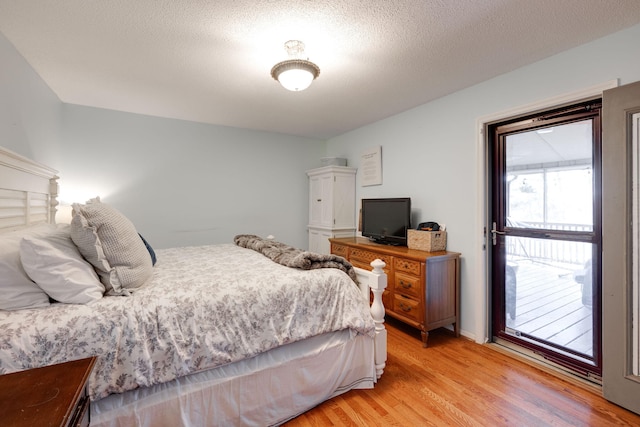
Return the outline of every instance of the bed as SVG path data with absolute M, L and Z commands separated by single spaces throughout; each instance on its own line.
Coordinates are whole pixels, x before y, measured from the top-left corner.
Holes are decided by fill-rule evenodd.
M 294 269 L 275 262 L 258 251 L 231 242 L 227 244 L 154 250 L 142 237 L 134 243 L 118 238 L 119 252 L 143 242 L 151 267 L 151 277 L 140 286 L 124 287 L 125 282 L 140 272 L 130 269 L 116 277 L 114 270 L 104 273 L 82 249 L 71 225 L 55 225 L 58 187 L 56 170 L 0 148 L 0 269 L 17 274 L 27 273 L 34 289 L 17 291 L 7 275 L 0 277 L 0 370 L 2 374 L 97 355 L 96 365 L 88 383 L 92 426 L 279 425 L 330 398 L 355 388 L 372 388 L 382 374 L 386 363 L 386 334 L 381 294 L 386 286 L 383 261 L 372 261 L 372 271 L 353 269 L 358 287 L 345 271 L 334 268 Z M 80 262 L 74 257 L 58 269 L 43 245 L 63 241 L 67 251 L 81 250 Z M 19 258 L 23 271 L 11 271 L 17 241 L 20 245 Z M 7 302 L 18 302 L 19 310 Z M 65 283 L 75 280 L 73 288 Z

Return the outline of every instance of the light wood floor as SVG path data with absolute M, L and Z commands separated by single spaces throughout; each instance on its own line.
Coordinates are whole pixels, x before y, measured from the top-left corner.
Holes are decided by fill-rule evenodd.
M 287 427 L 306 426 L 538 426 L 640 426 L 640 416 L 608 402 L 598 394 L 566 381 L 492 349 L 463 338 L 456 338 L 445 332 L 435 331 L 430 334 L 428 348 L 423 348 L 417 332 L 390 319 L 388 323 L 388 360 L 385 372 L 373 390 L 353 390 L 326 402 L 286 424 Z

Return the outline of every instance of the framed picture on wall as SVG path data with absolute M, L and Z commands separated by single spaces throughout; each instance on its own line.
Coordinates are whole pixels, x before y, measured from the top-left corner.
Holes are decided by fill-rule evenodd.
M 362 154 L 361 158 L 360 171 L 362 172 L 361 181 L 361 185 L 364 186 L 381 185 L 382 183 L 381 147 L 380 145 L 367 150 Z

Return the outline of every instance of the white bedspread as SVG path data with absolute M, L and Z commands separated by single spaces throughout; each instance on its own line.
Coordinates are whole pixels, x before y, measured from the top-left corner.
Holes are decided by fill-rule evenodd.
M 373 336 L 374 326 L 367 304 L 356 286 L 346 274 L 336 269 L 303 271 L 282 266 L 254 251 L 228 244 L 222 245 L 157 250 L 158 258 L 152 282 L 129 297 L 107 297 L 90 305 L 72 305 L 54 304 L 46 308 L 21 310 L 16 312 L 0 312 L 0 373 L 7 373 L 95 355 L 99 357 L 89 382 L 90 397 L 94 400 L 115 393 L 166 382 L 185 375 L 254 356 L 271 348 L 327 332 L 345 329 Z

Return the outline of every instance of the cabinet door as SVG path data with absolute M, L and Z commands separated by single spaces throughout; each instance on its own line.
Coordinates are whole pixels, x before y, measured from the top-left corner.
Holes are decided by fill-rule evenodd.
M 333 226 L 340 228 L 355 227 L 355 179 L 354 175 L 336 175 L 333 184 Z
M 355 169 L 343 168 L 323 168 L 307 172 L 310 178 L 309 226 L 333 229 L 355 229 Z
M 323 226 L 333 226 L 332 210 L 331 207 L 332 201 L 331 194 L 332 176 L 328 175 L 322 175 L 318 176 L 310 177 L 310 199 L 309 224 Z
M 334 193 L 334 175 L 327 176 L 322 176 L 322 183 L 321 187 L 322 191 L 322 207 L 321 226 L 332 227 L 335 225 L 334 216 L 334 204 L 336 195 Z
M 329 231 L 313 229 L 309 229 L 309 251 L 322 254 L 331 254 L 331 246 L 329 238 L 333 237 L 332 233 Z

